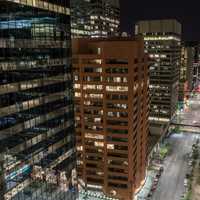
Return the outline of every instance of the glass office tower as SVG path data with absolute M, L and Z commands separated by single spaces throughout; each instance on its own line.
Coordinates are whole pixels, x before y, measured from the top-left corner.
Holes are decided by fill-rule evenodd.
M 71 28 L 72 36 L 73 38 L 86 37 L 90 37 L 91 33 L 90 13 L 91 11 L 91 4 L 90 0 L 71 0 Z
M 0 185 L 1 199 L 26 200 L 32 199 L 72 200 L 76 198 L 76 178 L 74 122 L 73 103 L 73 85 L 71 71 L 71 55 L 70 12 L 68 0 L 1 0 L 0 3 Z
M 71 22 L 72 33 L 72 37 L 75 38 L 91 38 L 89 37 L 96 38 L 102 37 L 106 38 L 107 37 L 119 35 L 120 31 L 120 5 L 119 0 L 71 0 L 71 6 L 72 10 L 71 14 L 72 18 Z
M 177 20 L 173 19 L 166 19 L 164 20 L 155 20 L 139 21 L 136 25 L 135 29 L 136 35 L 139 34 L 143 35 L 145 43 L 145 50 L 149 55 L 149 56 L 152 61 L 150 68 L 150 118 L 149 118 L 152 130 L 152 134 L 165 134 L 167 131 L 171 120 L 174 116 L 176 112 L 178 100 L 179 82 L 180 69 L 181 61 L 181 42 L 182 26 Z

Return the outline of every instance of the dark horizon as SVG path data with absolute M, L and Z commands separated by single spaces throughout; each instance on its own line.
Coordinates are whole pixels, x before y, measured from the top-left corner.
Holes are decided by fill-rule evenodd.
M 151 1 L 141 0 L 136 2 L 132 0 L 121 0 L 120 5 L 121 3 L 121 30 L 132 34 L 134 33 L 134 25 L 137 21 L 141 20 L 162 19 L 177 19 L 182 25 L 182 36 L 183 40 L 190 41 L 200 41 L 200 28 L 199 23 L 200 19 L 199 4 L 195 2 L 196 3 L 191 4 L 183 2 L 179 2 L 171 0 L 165 2 L 161 2 L 157 0 Z

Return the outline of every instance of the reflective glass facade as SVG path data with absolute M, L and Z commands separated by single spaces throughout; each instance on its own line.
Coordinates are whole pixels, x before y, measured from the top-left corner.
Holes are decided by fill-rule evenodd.
M 90 14 L 89 12 L 91 8 L 90 7 L 91 4 L 90 1 L 86 0 L 71 0 L 71 8 L 72 6 L 71 15 L 71 23 L 72 33 L 72 37 L 89 37 L 90 35 L 91 28 L 90 21 Z
M 90 37 L 94 38 L 99 37 L 106 37 L 119 35 L 120 17 L 120 7 L 119 0 L 71 0 L 72 14 L 72 35 L 74 38 L 81 37 Z
M 179 82 L 179 76 L 181 61 L 181 35 L 182 29 L 181 25 L 178 21 L 171 19 L 173 20 L 157 20 L 143 21 L 139 21 L 136 26 L 136 34 L 140 34 L 144 36 L 145 46 L 145 50 L 149 55 L 152 62 L 150 68 L 150 104 L 151 102 L 150 111 L 150 120 L 152 124 L 156 124 L 156 127 L 162 126 L 168 124 L 175 114 L 177 107 L 178 98 Z
M 183 44 L 181 50 L 181 63 L 179 81 L 179 100 L 182 104 L 183 101 L 188 99 L 188 91 L 192 91 L 193 87 L 193 78 L 194 70 L 193 66 L 195 53 L 195 48 L 192 46 L 188 46 L 187 44 Z
M 0 172 L 1 197 L 5 199 L 27 199 L 50 199 L 54 200 L 67 199 L 75 199 L 76 195 L 75 141 L 74 132 L 73 83 L 71 73 L 71 55 L 70 12 L 68 0 L 12 0 L 4 1 L 0 1 L 0 154 L 1 174 Z

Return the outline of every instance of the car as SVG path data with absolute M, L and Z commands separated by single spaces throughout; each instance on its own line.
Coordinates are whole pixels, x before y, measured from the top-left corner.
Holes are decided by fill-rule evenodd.
M 152 192 L 149 192 L 147 196 L 147 198 L 153 197 L 151 196 L 153 195 Z
M 161 174 L 156 174 L 156 178 L 160 178 Z
M 185 177 L 187 179 L 189 179 L 191 177 L 191 173 L 187 173 Z
M 186 197 L 185 196 L 183 193 L 180 197 L 180 200 L 182 200 Z
M 158 183 L 158 181 L 153 183 L 153 187 L 157 187 Z
M 188 160 L 191 160 L 192 157 L 192 153 L 188 153 L 187 156 L 188 156 Z
M 164 167 L 162 165 L 159 170 L 161 172 L 165 171 L 164 170 Z
M 187 187 L 188 185 L 188 181 L 185 177 L 184 182 L 184 186 Z
M 192 162 L 191 159 L 188 163 L 189 166 L 192 166 Z
M 153 185 L 151 189 L 152 192 L 156 190 L 157 186 L 156 188 L 156 185 Z
M 156 178 L 155 177 L 154 182 L 158 182 L 159 180 L 160 179 Z
M 158 181 L 154 181 L 153 184 L 153 186 L 157 186 L 158 185 Z

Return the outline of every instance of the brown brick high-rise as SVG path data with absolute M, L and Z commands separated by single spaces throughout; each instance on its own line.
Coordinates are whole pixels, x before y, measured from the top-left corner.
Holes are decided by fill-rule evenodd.
M 142 184 L 145 178 L 147 158 L 147 140 L 149 129 L 148 119 L 149 109 L 149 95 L 148 86 L 149 82 L 148 71 L 148 62 L 144 52 L 143 39 L 139 38 L 132 38 L 94 39 L 77 39 L 73 41 L 73 54 L 75 90 L 76 118 L 77 152 L 78 150 L 78 172 L 81 185 L 89 190 L 96 190 L 103 191 L 107 196 L 126 200 L 132 200 L 135 192 Z

